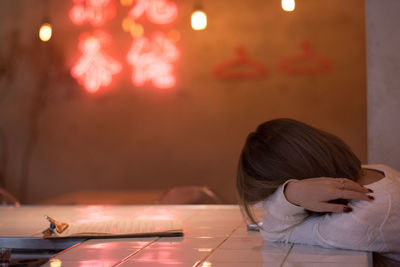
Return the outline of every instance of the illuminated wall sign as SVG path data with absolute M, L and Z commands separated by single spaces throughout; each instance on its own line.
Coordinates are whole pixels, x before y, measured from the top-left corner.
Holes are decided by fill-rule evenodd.
M 133 85 L 140 86 L 149 83 L 158 88 L 172 88 L 176 83 L 176 78 L 174 74 L 174 64 L 179 57 L 179 51 L 172 38 L 168 38 L 167 35 L 159 31 L 155 31 L 149 37 L 143 35 L 144 29 L 142 25 L 135 21 L 139 19 L 146 18 L 152 23 L 157 24 L 168 24 L 172 22 L 177 18 L 178 10 L 176 3 L 168 0 L 137 0 L 132 2 L 123 2 L 124 5 L 132 5 L 128 15 L 129 20 L 125 19 L 123 25 L 125 31 L 129 31 L 133 37 L 132 45 L 126 56 L 126 60 L 128 65 L 132 66 L 132 74 L 131 78 Z M 103 49 L 111 44 L 111 36 L 98 29 L 103 25 L 114 18 L 116 14 L 116 9 L 114 5 L 114 0 L 72 0 L 73 6 L 69 14 L 72 22 L 77 25 L 90 24 L 98 30 L 92 35 L 82 34 L 78 45 L 79 49 L 82 53 L 81 56 L 71 70 L 71 75 L 79 81 L 88 92 L 94 93 L 111 84 L 113 76 L 122 71 L 122 66 L 120 62 L 109 55 Z
M 81 25 L 85 23 L 89 23 L 95 26 L 101 26 L 106 22 L 114 18 L 116 14 L 116 10 L 112 0 L 73 0 L 74 4 L 69 14 L 71 21 L 77 25 Z
M 135 20 L 139 18 L 145 14 L 150 22 L 157 24 L 167 24 L 172 22 L 176 19 L 178 12 L 177 5 L 173 2 L 165 0 L 137 0 L 135 5 L 131 10 L 129 14 L 130 17 Z
M 150 41 L 147 37 L 141 37 L 134 39 L 127 56 L 127 62 L 132 65 L 132 81 L 135 86 L 142 86 L 147 81 L 151 81 L 157 88 L 170 88 L 176 84 L 176 79 L 173 73 L 174 68 L 172 63 L 177 60 L 179 56 L 179 52 L 174 43 L 161 32 L 154 32 Z
M 154 32 L 150 38 L 143 36 L 134 39 L 126 58 L 128 64 L 132 65 L 132 83 L 136 86 L 143 86 L 147 81 L 151 81 L 154 86 L 158 88 L 172 88 L 176 83 L 176 79 L 174 73 L 174 68 L 173 63 L 179 58 L 179 52 L 174 42 L 161 32 Z M 178 12 L 177 7 L 175 3 L 167 0 L 137 0 L 136 3 L 130 11 L 129 16 L 134 20 L 138 19 L 145 14 L 149 21 L 156 24 L 167 24 L 172 22 L 176 19 Z
M 285 73 L 292 75 L 314 75 L 328 73 L 332 70 L 332 64 L 330 60 L 324 57 L 317 55 L 308 41 L 303 41 L 301 44 L 301 51 L 296 54 L 287 57 L 280 61 L 278 65 L 279 71 Z
M 213 71 L 215 76 L 222 79 L 253 79 L 263 77 L 267 72 L 267 68 L 260 62 L 249 57 L 244 47 L 239 45 L 236 49 L 236 56 L 233 58 L 226 61 L 220 63 L 215 66 Z
M 84 86 L 88 92 L 93 93 L 98 91 L 100 87 L 108 86 L 111 83 L 113 75 L 121 71 L 121 64 L 101 50 L 103 46 L 110 42 L 111 38 L 110 36 L 103 32 L 97 32 L 93 35 L 82 34 L 79 44 L 79 48 L 82 52 L 82 55 L 76 64 L 71 68 L 71 75 L 78 80 L 78 82 Z

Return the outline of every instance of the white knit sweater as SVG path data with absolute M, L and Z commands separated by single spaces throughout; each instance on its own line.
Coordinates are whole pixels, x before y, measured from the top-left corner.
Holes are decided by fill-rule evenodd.
M 378 181 L 365 186 L 374 191 L 373 195 L 375 200 L 370 202 L 366 201 L 351 201 L 348 205 L 354 209 L 349 213 L 333 213 L 320 216 L 308 214 L 302 207 L 296 206 L 287 201 L 283 192 L 284 185 L 277 189 L 275 193 L 268 198 L 265 204 L 268 211 L 263 219 L 263 228 L 262 233 L 265 240 L 307 244 L 331 248 L 338 248 L 379 252 L 386 257 L 400 262 L 400 172 L 384 165 L 366 165 L 362 168 L 374 169 L 384 173 L 385 177 Z

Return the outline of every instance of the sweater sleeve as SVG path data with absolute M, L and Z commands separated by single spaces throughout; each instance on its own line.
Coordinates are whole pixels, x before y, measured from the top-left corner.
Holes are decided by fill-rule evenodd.
M 357 217 L 357 210 L 350 213 L 336 213 L 321 215 L 311 215 L 301 207 L 292 204 L 285 198 L 284 191 L 284 187 L 289 181 L 277 189 L 275 193 L 269 197 L 266 203 L 267 212 L 263 219 L 263 228 L 261 231 L 265 240 L 275 242 L 296 243 L 312 245 L 318 245 L 323 247 L 373 251 L 385 251 L 385 246 L 381 232 L 377 230 L 362 219 Z M 363 205 L 368 205 L 367 201 L 361 201 Z

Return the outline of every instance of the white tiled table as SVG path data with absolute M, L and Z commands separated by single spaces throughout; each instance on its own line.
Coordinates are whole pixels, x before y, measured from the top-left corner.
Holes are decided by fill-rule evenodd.
M 258 232 L 247 232 L 238 206 L 232 205 L 187 205 L 183 206 L 38 206 L 0 207 L 0 237 L 9 236 L 28 237 L 33 233 L 44 229 L 49 226 L 43 216 L 48 215 L 62 221 L 89 221 L 124 218 L 177 218 L 183 222 L 184 232 L 184 237 L 100 239 L 82 241 L 58 254 L 54 255 L 46 265 L 51 267 L 68 266 L 137 266 L 141 267 L 158 266 L 250 266 L 305 266 L 344 267 L 349 266 L 364 267 L 371 266 L 371 258 L 368 253 L 353 251 L 326 249 L 317 247 L 274 243 L 264 243 L 263 239 Z

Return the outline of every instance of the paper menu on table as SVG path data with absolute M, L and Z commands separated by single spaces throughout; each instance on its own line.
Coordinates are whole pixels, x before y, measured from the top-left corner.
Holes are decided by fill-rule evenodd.
M 78 223 L 70 223 L 67 229 L 60 234 L 55 232 L 50 238 L 71 237 L 107 237 L 130 236 L 134 237 L 136 236 L 140 237 L 151 236 L 178 236 L 183 235 L 182 225 L 180 221 L 174 220 L 144 220 L 126 219 L 124 220 L 113 220 Z

